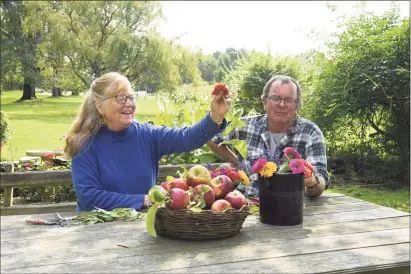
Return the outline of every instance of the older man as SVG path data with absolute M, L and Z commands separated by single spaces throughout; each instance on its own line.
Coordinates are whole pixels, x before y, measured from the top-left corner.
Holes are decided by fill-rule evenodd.
M 252 163 L 266 152 L 268 152 L 272 158 L 276 151 L 281 151 L 286 147 L 291 147 L 298 151 L 301 156 L 305 159 L 313 166 L 315 171 L 312 176 L 304 180 L 306 195 L 314 197 L 321 195 L 324 190 L 328 188 L 329 182 L 329 176 L 327 169 L 326 147 L 322 132 L 316 124 L 301 117 L 297 114 L 302 102 L 301 97 L 301 88 L 297 81 L 292 78 L 287 76 L 278 75 L 273 77 L 266 83 L 261 97 L 266 115 L 243 118 L 247 125 L 242 128 L 233 130 L 228 136 L 221 137 L 221 134 L 217 135 L 207 143 L 210 149 L 217 155 L 224 160 L 238 167 L 240 161 L 244 160 Z M 239 153 L 234 152 L 224 145 L 218 146 L 223 140 L 238 139 L 247 141 L 248 151 L 247 159 L 243 159 Z M 243 192 L 247 197 L 258 196 L 258 185 L 255 180 L 250 186 L 239 185 L 237 189 Z

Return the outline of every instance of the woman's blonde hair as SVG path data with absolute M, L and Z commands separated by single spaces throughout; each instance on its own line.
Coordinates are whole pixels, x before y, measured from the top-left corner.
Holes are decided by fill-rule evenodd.
M 102 125 L 101 120 L 103 119 L 97 109 L 96 104 L 101 103 L 104 98 L 115 95 L 121 92 L 129 83 L 128 79 L 119 73 L 115 72 L 109 72 L 95 79 L 92 83 L 89 91 L 79 109 L 77 115 L 68 132 L 65 139 L 66 144 L 64 150 L 66 157 L 71 158 L 75 156 L 83 147 L 98 131 Z

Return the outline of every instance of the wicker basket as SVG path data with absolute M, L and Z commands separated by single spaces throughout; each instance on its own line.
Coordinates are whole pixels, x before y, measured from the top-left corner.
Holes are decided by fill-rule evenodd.
M 249 215 L 247 207 L 243 207 L 241 210 L 233 209 L 228 210 L 223 213 L 216 213 L 209 210 L 205 210 L 201 212 L 194 212 L 188 209 L 180 210 L 171 210 L 167 208 L 159 208 L 156 214 L 155 225 L 156 233 L 161 236 L 170 238 L 188 240 L 201 240 L 220 239 L 236 235 L 240 230 L 247 216 Z

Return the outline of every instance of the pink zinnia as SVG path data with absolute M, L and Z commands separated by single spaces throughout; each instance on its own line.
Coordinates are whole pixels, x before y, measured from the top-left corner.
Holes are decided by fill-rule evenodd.
M 291 147 L 287 147 L 283 150 L 284 152 L 285 157 L 293 159 L 301 159 L 301 157 L 299 153 Z
M 265 165 L 266 165 L 267 161 L 265 158 L 261 158 L 257 160 L 256 160 L 253 165 L 252 167 L 252 171 L 253 173 L 257 173 L 261 171 Z
M 217 168 L 217 170 L 216 168 L 212 174 L 211 173 L 211 178 L 214 178 L 220 175 L 226 175 L 228 176 L 230 169 L 224 168 Z
M 304 161 L 301 159 L 292 159 L 289 164 L 289 167 L 293 174 L 297 174 L 304 173 Z

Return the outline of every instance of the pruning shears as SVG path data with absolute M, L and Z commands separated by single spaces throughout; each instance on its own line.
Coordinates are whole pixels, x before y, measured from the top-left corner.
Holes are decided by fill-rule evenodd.
M 65 218 L 61 217 L 59 213 L 55 212 L 56 218 L 50 220 L 38 219 L 27 219 L 26 222 L 30 224 L 41 225 L 58 225 L 63 226 L 63 224 L 67 221 L 71 220 L 73 218 Z M 67 224 L 68 226 L 68 223 Z

